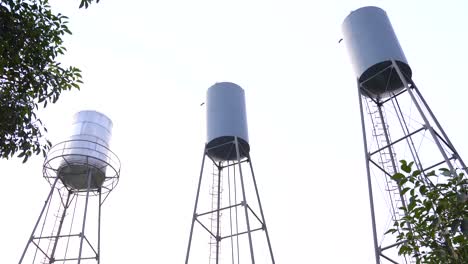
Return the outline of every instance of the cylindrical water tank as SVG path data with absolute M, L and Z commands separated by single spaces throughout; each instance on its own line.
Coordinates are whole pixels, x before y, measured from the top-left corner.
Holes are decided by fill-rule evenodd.
M 60 177 L 65 185 L 75 189 L 86 189 L 88 186 L 88 175 L 91 175 L 91 189 L 95 189 L 100 187 L 104 181 L 106 176 L 106 169 L 109 164 L 109 144 L 111 136 L 112 122 L 108 117 L 103 114 L 96 111 L 88 111 L 79 111 L 74 116 L 72 126 L 72 132 L 69 140 L 65 142 L 62 155 L 63 159 L 57 173 L 58 177 Z
M 347 16 L 342 25 L 342 29 L 344 36 L 344 40 L 356 75 L 359 81 L 370 97 L 385 97 L 402 89 L 403 85 L 396 72 L 391 69 L 387 69 L 391 64 L 391 59 L 395 60 L 397 64 L 405 75 L 411 79 L 412 72 L 387 15 L 385 11 L 377 7 L 364 7 L 352 12 Z
M 227 144 L 237 137 L 240 147 L 240 157 L 245 157 L 248 153 L 250 149 L 248 141 L 248 134 L 246 112 L 244 90 L 239 86 L 233 83 L 227 82 L 223 82 L 215 84 L 208 89 L 206 105 L 207 109 L 207 144 L 208 154 L 212 157 L 219 160 L 233 160 L 237 159 L 236 151 L 232 144 Z

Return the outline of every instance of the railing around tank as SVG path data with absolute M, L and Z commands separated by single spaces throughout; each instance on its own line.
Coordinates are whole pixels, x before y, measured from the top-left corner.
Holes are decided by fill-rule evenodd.
M 63 163 L 73 159 L 73 164 L 78 165 L 82 165 L 96 168 L 106 172 L 105 181 L 106 183 L 102 187 L 108 191 L 112 190 L 117 184 L 120 174 L 121 163 L 117 155 L 106 146 L 95 141 L 78 139 L 73 139 L 61 142 L 53 146 L 49 151 L 43 165 L 43 175 L 50 183 L 50 179 L 56 178 L 59 170 Z M 96 165 L 96 161 L 103 165 L 103 166 L 99 168 Z M 95 161 L 95 162 L 88 162 L 91 160 Z

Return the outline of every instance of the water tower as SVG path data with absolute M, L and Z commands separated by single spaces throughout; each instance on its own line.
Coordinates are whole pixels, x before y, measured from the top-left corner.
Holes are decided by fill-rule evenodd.
M 43 166 L 43 176 L 50 183 L 51 188 L 20 259 L 19 263 L 39 263 L 43 264 L 62 263 L 100 263 L 101 255 L 101 208 L 103 203 L 117 184 L 120 176 L 120 162 L 118 158 L 109 148 L 109 143 L 111 138 L 112 122 L 107 116 L 95 111 L 81 111 L 74 115 L 71 135 L 68 139 L 52 147 L 49 151 Z
M 269 236 L 251 160 L 247 126 L 244 90 L 234 83 L 223 82 L 215 84 L 208 89 L 206 105 L 207 109 L 207 142 L 203 151 L 203 156 L 196 196 L 185 263 L 209 263 L 213 264 L 230 263 L 275 263 Z
M 417 168 L 424 175 L 430 171 L 441 167 L 466 170 L 466 166 L 441 126 L 412 78 L 412 70 L 404 54 L 385 11 L 376 7 L 364 7 L 350 13 L 342 24 L 344 39 L 356 76 L 365 152 L 367 175 L 376 263 L 414 263 L 414 259 L 398 257 L 396 238 L 392 235 L 383 235 L 392 226 L 393 220 L 402 218 L 400 207 L 406 207 L 407 201 L 397 184 L 388 177 L 399 171 L 399 160 L 414 161 Z

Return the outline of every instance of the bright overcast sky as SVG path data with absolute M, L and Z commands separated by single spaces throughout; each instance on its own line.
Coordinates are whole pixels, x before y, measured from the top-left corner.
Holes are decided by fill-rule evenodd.
M 376 5 L 387 11 L 413 72 L 413 78 L 462 156 L 468 155 L 468 140 L 466 66 L 468 59 L 468 0 L 384 1 L 306 1 L 235 1 L 213 0 L 183 1 L 103 0 L 86 10 L 78 10 L 79 0 L 51 1 L 53 9 L 70 17 L 71 36 L 66 37 L 67 54 L 62 59 L 64 64 L 77 66 L 83 70 L 84 82 L 81 91 L 64 93 L 58 102 L 40 113 L 49 130 L 49 139 L 56 143 L 66 138 L 72 115 L 79 110 L 94 109 L 103 112 L 113 120 L 114 126 L 111 148 L 122 160 L 121 181 L 103 207 L 102 264 L 147 263 L 183 263 L 188 238 L 202 152 L 205 141 L 205 108 L 199 105 L 205 100 L 206 89 L 218 81 L 233 81 L 245 89 L 252 158 L 277 263 L 373 263 L 374 259 L 357 91 L 353 71 L 341 39 L 341 23 L 350 11 L 366 5 Z M 37 156 L 24 165 L 18 160 L 0 161 L 2 188 L 0 195 L 0 263 L 17 263 L 50 187 L 42 177 L 42 157 Z

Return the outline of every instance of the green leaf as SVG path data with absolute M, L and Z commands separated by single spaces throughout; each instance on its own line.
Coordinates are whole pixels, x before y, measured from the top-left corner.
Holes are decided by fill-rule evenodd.
M 453 238 L 453 242 L 457 244 L 462 244 L 466 239 L 464 235 L 459 235 Z
M 419 191 L 422 195 L 425 195 L 427 192 L 427 187 L 425 185 L 421 185 L 423 186 L 420 186 Z
M 438 169 L 440 170 L 442 175 L 445 176 L 451 176 L 451 171 L 449 169 L 445 168 L 440 168 L 442 169 Z
M 401 168 L 404 172 L 409 173 L 411 172 L 411 166 L 409 165 L 403 164 L 402 163 Z
M 398 253 L 400 255 L 406 255 L 410 253 L 411 252 L 411 248 L 408 246 L 403 244 L 403 245 L 400 246 Z
M 405 187 L 407 188 L 404 188 L 401 192 L 402 195 L 406 194 L 411 188 L 409 187 Z
M 410 197 L 410 202 L 408 206 L 408 211 L 412 211 L 416 205 L 416 199 L 415 201 L 414 197 Z
M 400 181 L 405 178 L 405 174 L 404 176 L 402 173 L 396 173 L 392 176 L 391 177 L 392 179 L 398 182 L 399 181 Z

